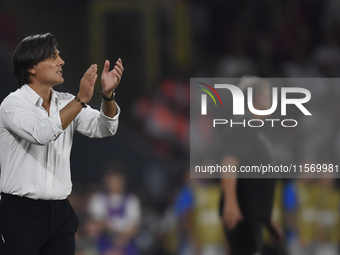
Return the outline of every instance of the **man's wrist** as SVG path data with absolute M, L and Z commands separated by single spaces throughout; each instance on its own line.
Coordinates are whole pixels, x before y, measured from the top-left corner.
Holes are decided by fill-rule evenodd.
M 233 195 L 229 194 L 231 195 L 226 195 L 224 198 L 225 203 L 231 204 L 234 205 L 238 204 L 237 198 L 236 195 Z
M 113 101 L 115 99 L 115 95 L 114 90 L 112 91 L 107 92 L 101 91 L 101 93 L 103 100 L 108 101 Z
M 90 100 L 87 99 L 86 96 L 85 96 L 79 92 L 77 95 L 77 99 L 78 98 L 82 101 L 87 104 Z
M 80 103 L 82 107 L 83 108 L 87 108 L 87 106 L 85 102 L 78 98 L 78 96 L 74 96 L 76 97 L 74 99 Z

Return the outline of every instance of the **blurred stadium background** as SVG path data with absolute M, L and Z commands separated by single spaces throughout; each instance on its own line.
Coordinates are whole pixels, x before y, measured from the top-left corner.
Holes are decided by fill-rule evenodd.
M 336 0 L 240 0 L 236 1 L 200 0 L 124 0 L 118 1 L 100 0 L 1 0 L 0 5 L 0 54 L 1 100 L 18 87 L 11 70 L 11 59 L 13 51 L 20 40 L 31 34 L 51 32 L 57 38 L 62 57 L 66 63 L 63 69 L 65 82 L 55 89 L 76 94 L 81 77 L 90 64 L 97 63 L 101 72 L 105 58 L 114 63 L 117 58 L 122 58 L 125 69 L 123 79 L 116 92 L 116 99 L 122 110 L 118 132 L 114 137 L 101 140 L 89 139 L 78 134 L 75 138 L 71 158 L 71 165 L 74 188 L 70 199 L 79 217 L 80 223 L 77 236 L 77 255 L 126 255 L 106 248 L 100 240 L 103 230 L 99 213 L 89 209 L 95 198 L 105 187 L 102 180 L 105 170 L 112 169 L 125 174 L 125 193 L 133 194 L 136 206 L 140 205 L 142 213 L 130 217 L 140 227 L 125 239 L 133 238 L 141 255 L 201 254 L 212 255 L 229 253 L 218 248 L 227 245 L 221 236 L 219 223 L 198 215 L 205 215 L 210 219 L 217 217 L 218 182 L 188 179 L 189 155 L 189 77 L 240 77 L 244 75 L 256 75 L 264 77 L 340 77 L 340 2 Z M 284 245 L 276 247 L 268 241 L 264 254 L 339 254 L 340 232 L 340 194 L 337 183 L 323 180 L 283 180 L 278 186 L 273 214 L 286 231 Z M 317 106 L 332 102 L 335 110 L 322 118 L 325 123 L 324 130 L 314 130 L 306 122 L 301 131 L 283 134 L 284 145 L 277 142 L 282 161 L 324 163 L 337 162 L 340 148 L 339 122 L 340 112 L 338 101 L 340 91 L 336 86 L 314 88 Z M 90 105 L 98 108 L 100 104 L 100 83 L 98 81 L 96 91 Z M 290 150 L 289 141 L 300 139 L 301 147 Z M 123 230 L 113 230 L 115 239 Z

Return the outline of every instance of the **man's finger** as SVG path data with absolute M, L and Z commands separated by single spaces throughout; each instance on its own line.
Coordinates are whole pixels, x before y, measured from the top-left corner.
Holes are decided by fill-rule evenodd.
M 86 71 L 83 76 L 83 77 L 87 78 L 89 75 L 89 74 L 91 71 L 93 67 L 93 65 L 91 65 Z
M 109 71 L 110 63 L 107 59 L 104 64 L 103 72 L 101 73 L 107 73 Z
M 121 78 L 121 77 L 117 71 L 115 73 L 116 78 L 117 76 L 118 83 L 119 85 Z
M 98 76 L 96 73 L 92 78 L 91 81 L 92 84 L 93 82 L 93 86 Z
M 93 79 L 94 75 L 95 76 L 97 72 L 97 66 L 96 64 L 92 70 L 91 69 L 90 75 L 90 79 Z
M 89 77 L 92 77 L 93 73 L 95 73 L 97 68 L 97 66 L 98 65 L 94 64 L 90 66 L 86 72 L 85 71 L 84 77 L 88 79 L 92 79 Z
M 122 70 L 118 68 L 120 67 L 116 66 L 114 68 L 119 75 L 121 76 L 122 74 Z
M 121 62 L 117 61 L 116 64 L 119 68 L 120 70 L 124 71 L 124 68 Z
M 124 69 L 122 65 L 122 64 L 117 61 L 116 64 L 116 65 L 119 69 L 123 71 Z
M 89 73 L 85 76 L 84 76 L 87 81 L 88 79 L 89 83 L 90 81 L 91 83 L 94 78 L 96 74 L 97 70 L 97 69 L 96 67 L 92 67 Z

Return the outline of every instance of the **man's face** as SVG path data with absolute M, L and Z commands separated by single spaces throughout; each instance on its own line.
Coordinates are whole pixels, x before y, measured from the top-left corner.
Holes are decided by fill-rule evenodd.
M 63 83 L 64 79 L 62 76 L 62 67 L 65 63 L 61 58 L 60 56 L 60 52 L 56 49 L 53 54 L 46 59 L 47 60 L 42 61 L 35 65 L 28 71 L 31 73 L 31 77 L 30 77 L 33 83 L 35 82 L 52 86 Z

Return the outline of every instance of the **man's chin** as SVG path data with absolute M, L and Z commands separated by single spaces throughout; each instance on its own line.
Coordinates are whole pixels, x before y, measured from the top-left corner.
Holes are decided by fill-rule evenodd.
M 62 84 L 64 82 L 64 78 L 61 78 L 63 79 L 54 85 L 54 86 Z

